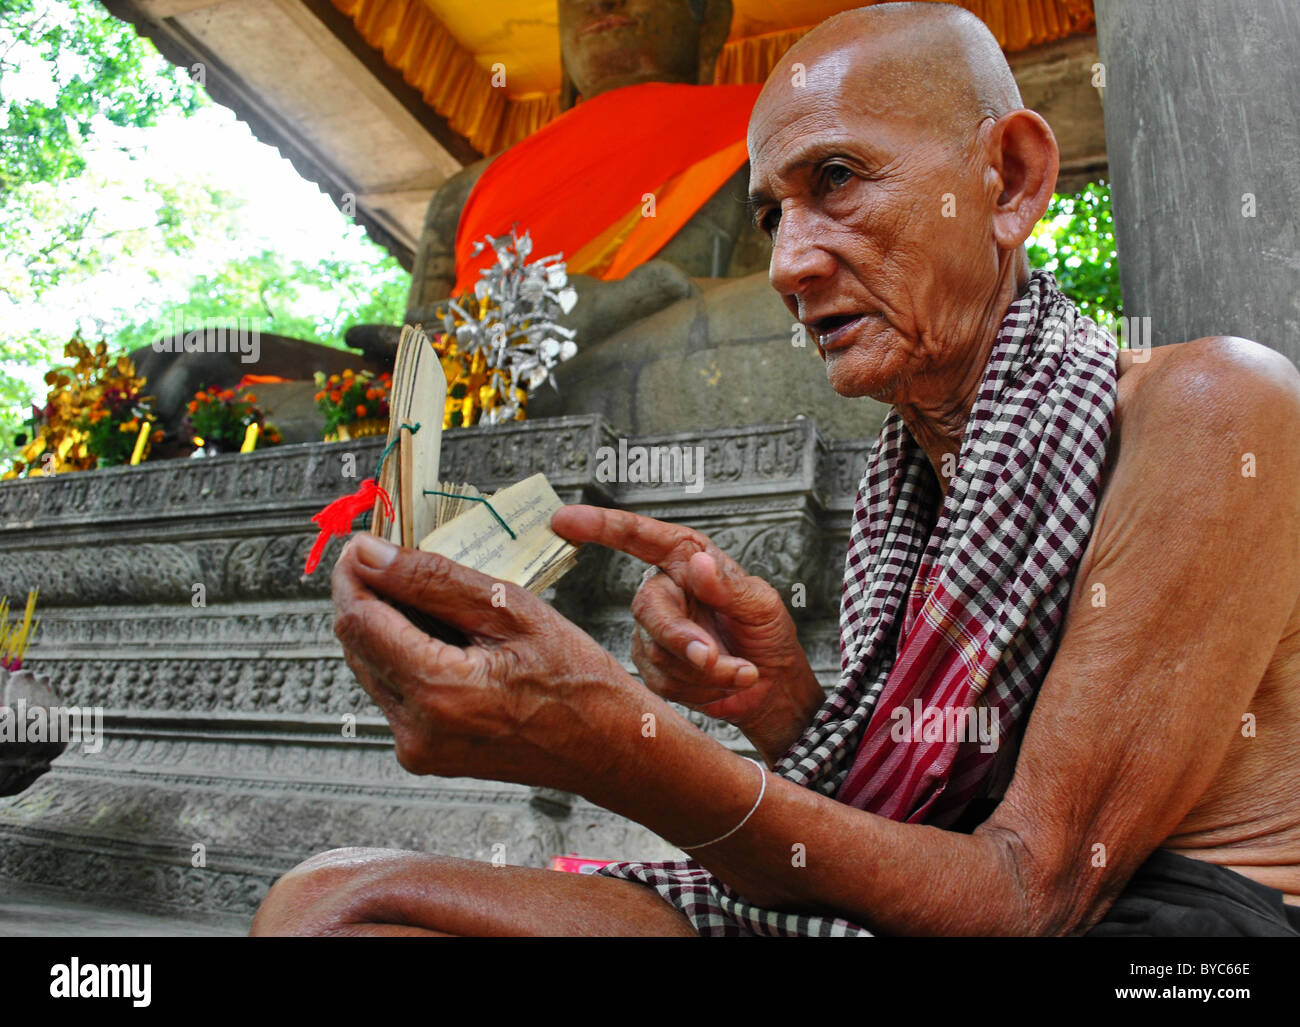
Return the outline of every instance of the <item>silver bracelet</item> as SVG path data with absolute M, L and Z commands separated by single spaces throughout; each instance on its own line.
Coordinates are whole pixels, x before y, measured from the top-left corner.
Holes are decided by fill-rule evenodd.
M 718 843 L 732 836 L 742 828 L 757 810 L 765 794 L 767 773 L 764 767 L 760 762 L 749 757 L 743 757 L 756 766 L 760 770 L 761 785 L 758 797 L 752 808 L 737 825 L 723 835 L 709 841 L 689 846 L 678 846 L 684 851 L 690 851 Z

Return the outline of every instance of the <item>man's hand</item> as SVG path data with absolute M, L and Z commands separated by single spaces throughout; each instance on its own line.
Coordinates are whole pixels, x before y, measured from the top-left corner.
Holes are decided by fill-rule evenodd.
M 663 570 L 643 583 L 631 606 L 637 625 L 631 654 L 646 684 L 655 694 L 739 727 L 771 766 L 803 732 L 823 700 L 823 692 L 799 643 L 795 626 L 778 592 L 766 582 L 748 574 L 701 532 L 627 512 L 580 505 L 564 507 L 553 516 L 552 529 L 572 542 L 592 542 L 624 551 Z
M 348 544 L 333 571 L 334 628 L 356 678 L 384 712 L 392 728 L 398 762 L 411 773 L 474 777 L 541 785 L 577 792 L 594 777 L 607 774 L 619 758 L 617 739 L 635 735 L 614 727 L 641 708 L 645 692 L 594 640 L 533 594 L 436 555 L 397 547 L 368 535 L 358 535 Z M 435 640 L 413 626 L 390 602 L 417 608 L 466 633 L 472 644 L 463 648 Z

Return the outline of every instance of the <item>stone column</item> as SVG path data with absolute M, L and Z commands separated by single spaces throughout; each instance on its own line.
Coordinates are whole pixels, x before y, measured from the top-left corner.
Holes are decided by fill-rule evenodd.
M 1125 315 L 1149 317 L 1152 344 L 1174 343 L 1214 334 L 1243 336 L 1265 344 L 1300 363 L 1300 5 L 1294 0 L 1135 2 L 1128 0 L 1095 0 L 1100 58 L 1105 70 L 1104 114 Z

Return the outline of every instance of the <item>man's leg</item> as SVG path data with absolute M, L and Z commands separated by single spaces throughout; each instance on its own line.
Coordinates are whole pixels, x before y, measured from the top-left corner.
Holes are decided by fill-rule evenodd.
M 662 900 L 651 888 L 614 878 L 491 864 L 400 850 L 351 848 L 332 850 L 309 859 L 284 875 L 271 889 L 252 923 L 252 935 L 440 935 L 463 936 L 575 935 L 598 936 L 692 936 L 696 934 L 686 917 Z

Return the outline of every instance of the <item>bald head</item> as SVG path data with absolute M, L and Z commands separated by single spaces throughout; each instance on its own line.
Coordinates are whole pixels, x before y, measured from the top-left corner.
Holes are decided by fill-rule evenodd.
M 792 88 L 834 89 L 844 102 L 871 110 L 909 115 L 941 132 L 968 135 L 984 118 L 998 118 L 1023 106 L 1017 83 L 994 36 L 979 18 L 963 8 L 947 3 L 913 2 L 879 4 L 847 11 L 829 18 L 800 39 L 786 54 L 768 80 L 759 103 L 782 100 Z M 792 71 L 799 64 L 805 69 L 806 81 L 799 87 Z
M 768 277 L 788 308 L 817 338 L 832 387 L 842 395 L 867 395 L 893 404 L 945 407 L 996 335 L 1002 314 L 1029 276 L 1024 244 L 1050 201 L 1060 160 L 1054 136 L 1041 116 L 1024 108 L 1014 79 L 996 41 L 979 19 L 959 7 L 937 3 L 890 3 L 844 12 L 819 25 L 787 52 L 770 76 L 753 110 L 749 127 L 750 203 L 755 222 L 773 242 Z

